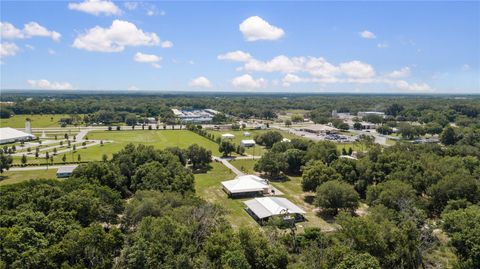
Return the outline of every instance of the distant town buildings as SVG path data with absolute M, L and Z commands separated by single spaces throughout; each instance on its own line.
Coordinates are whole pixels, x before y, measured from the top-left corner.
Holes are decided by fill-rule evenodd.
M 207 123 L 211 122 L 214 116 L 219 113 L 218 111 L 211 109 L 191 110 L 187 110 L 171 109 L 174 114 L 176 118 L 185 123 Z
M 340 131 L 336 128 L 328 125 L 322 124 L 314 124 L 307 126 L 298 128 L 297 130 L 311 133 L 318 134 L 316 135 L 323 134 L 328 134 L 337 133 Z
M 361 117 L 373 115 L 379 116 L 383 118 L 385 117 L 385 113 L 384 112 L 372 111 L 365 111 L 361 112 L 358 112 L 357 115 L 359 117 Z

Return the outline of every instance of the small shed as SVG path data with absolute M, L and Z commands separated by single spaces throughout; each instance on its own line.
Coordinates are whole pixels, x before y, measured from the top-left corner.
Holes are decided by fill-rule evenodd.
M 63 166 L 58 169 L 56 174 L 57 178 L 66 178 L 71 176 L 73 172 L 78 166 L 79 165 L 74 165 L 70 166 Z
M 249 132 L 245 132 L 242 134 L 246 137 L 252 136 L 251 135 L 251 133 Z
M 235 136 L 233 134 L 227 133 L 226 134 L 222 134 L 222 139 L 233 139 Z
M 252 147 L 256 145 L 255 141 L 250 139 L 251 140 L 241 140 L 241 141 L 240 145 L 244 147 Z

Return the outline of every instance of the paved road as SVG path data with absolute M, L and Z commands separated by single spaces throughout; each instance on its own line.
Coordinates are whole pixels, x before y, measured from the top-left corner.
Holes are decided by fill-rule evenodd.
M 244 173 L 239 170 L 229 162 L 228 163 L 228 159 L 221 158 L 217 157 L 213 157 L 213 159 L 219 161 L 228 168 L 232 171 L 238 176 L 246 175 Z
M 13 167 L 8 170 L 9 171 L 25 171 L 40 170 L 57 169 L 63 167 L 67 167 L 72 166 L 75 164 L 72 164 L 68 165 L 51 165 L 47 167 L 48 166 L 38 166 L 20 167 Z

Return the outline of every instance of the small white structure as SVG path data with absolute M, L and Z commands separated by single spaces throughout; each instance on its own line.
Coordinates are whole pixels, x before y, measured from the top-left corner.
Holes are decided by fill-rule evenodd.
M 266 194 L 268 193 L 270 187 L 267 181 L 255 175 L 243 175 L 245 176 L 240 176 L 232 180 L 225 181 L 221 182 L 224 190 L 230 197 L 251 196 Z
M 281 142 L 286 142 L 287 143 L 291 142 L 291 140 L 286 138 L 283 138 Z
M 244 203 L 247 207 L 246 210 L 252 217 L 258 221 L 263 221 L 267 219 L 272 216 L 285 215 L 288 219 L 292 219 L 295 221 L 299 221 L 303 220 L 302 214 L 306 213 L 305 211 L 288 200 L 289 199 L 278 197 L 261 197 L 245 201 Z
M 255 141 L 250 139 L 251 140 L 241 140 L 241 141 L 240 145 L 244 147 L 252 147 L 256 145 Z
M 24 132 L 8 127 L 3 127 L 5 128 L 0 128 L 0 144 L 11 143 L 21 141 L 25 141 L 33 139 L 35 139 L 35 136 L 31 134 Z
M 31 124 L 30 120 L 26 120 L 25 125 L 25 132 L 29 134 L 32 134 Z
M 233 134 L 227 133 L 226 134 L 222 134 L 222 139 L 233 139 L 235 136 Z
M 246 137 L 252 136 L 251 135 L 251 133 L 249 132 L 245 132 L 242 134 Z
M 79 165 L 73 165 L 71 166 L 63 166 L 59 168 L 58 169 L 56 174 L 57 178 L 63 178 L 70 177 L 73 172 L 78 166 Z

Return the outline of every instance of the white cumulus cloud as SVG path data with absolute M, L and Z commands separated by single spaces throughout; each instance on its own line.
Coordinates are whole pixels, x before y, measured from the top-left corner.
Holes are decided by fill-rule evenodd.
M 133 56 L 134 61 L 142 63 L 146 63 L 150 64 L 154 67 L 156 68 L 160 68 L 161 67 L 159 63 L 162 59 L 162 58 L 156 55 L 152 54 L 146 54 L 138 52 Z
M 125 2 L 124 5 L 125 8 L 129 10 L 133 10 L 137 9 L 138 5 L 138 2 Z
M 212 86 L 211 82 L 205 77 L 204 76 L 200 76 L 190 81 L 188 85 L 191 87 L 206 88 L 211 88 Z
M 66 90 L 73 89 L 73 85 L 67 82 L 51 82 L 45 79 L 41 79 L 39 80 L 27 80 L 27 82 L 31 87 L 39 89 L 62 90 Z
M 365 31 L 359 32 L 360 37 L 361 37 L 365 39 L 375 39 L 376 37 L 376 35 L 372 32 L 367 30 L 363 30 Z
M 340 70 L 350 77 L 359 79 L 364 78 L 370 78 L 375 76 L 375 72 L 373 67 L 369 64 L 356 60 L 340 64 Z
M 109 15 L 121 15 L 122 13 L 121 9 L 111 1 L 107 0 L 86 0 L 79 3 L 69 3 L 67 7 L 71 10 L 75 10 L 91 14 L 97 16 L 102 14 Z
M 393 81 L 394 86 L 399 89 L 401 90 L 416 91 L 421 91 L 423 92 L 428 91 L 432 91 L 433 89 L 426 83 L 410 83 L 406 81 L 403 80 Z
M 11 56 L 15 56 L 19 49 L 18 46 L 14 43 L 7 42 L 3 42 L 1 43 L 0 44 L 0 58 Z
M 265 79 L 261 78 L 257 79 L 254 79 L 251 75 L 247 74 L 244 74 L 244 75 L 236 77 L 232 80 L 232 84 L 235 88 L 242 89 L 254 89 L 263 88 L 265 87 L 267 83 Z
M 248 53 L 238 50 L 236 51 L 234 51 L 219 55 L 216 57 L 220 60 L 226 60 L 242 62 L 246 62 L 252 59 L 252 56 Z
M 167 40 L 162 42 L 161 42 L 160 46 L 163 48 L 169 48 L 173 47 L 173 43 L 171 41 Z
M 402 78 L 410 76 L 411 72 L 411 69 L 408 67 L 404 67 L 398 70 L 395 70 L 387 74 L 387 77 L 394 78 Z
M 72 46 L 79 49 L 83 49 L 88 51 L 109 52 L 119 52 L 124 50 L 126 46 L 153 46 L 161 44 L 160 39 L 155 33 L 148 33 L 136 27 L 136 25 L 127 21 L 119 20 L 114 20 L 109 28 L 103 28 L 99 26 L 90 29 L 84 33 L 77 36 Z
M 272 25 L 258 16 L 252 16 L 243 21 L 239 26 L 239 29 L 247 41 L 268 40 L 275 40 L 279 39 L 284 36 L 285 33 L 283 29 Z
M 36 22 L 30 22 L 24 25 L 24 28 L 20 30 L 20 29 L 16 28 L 13 24 L 6 22 L 0 22 L 0 35 L 2 39 L 24 39 L 33 37 L 37 36 L 44 37 L 48 37 L 55 41 L 60 41 L 61 34 L 55 31 L 48 30 L 47 28 L 41 25 Z

